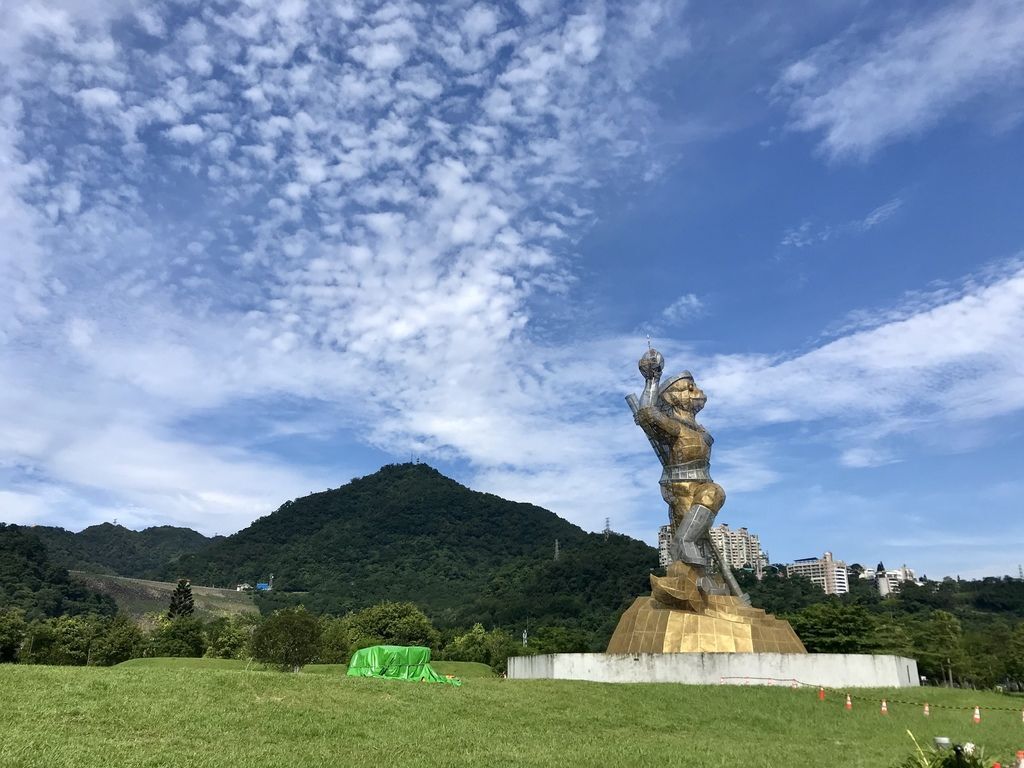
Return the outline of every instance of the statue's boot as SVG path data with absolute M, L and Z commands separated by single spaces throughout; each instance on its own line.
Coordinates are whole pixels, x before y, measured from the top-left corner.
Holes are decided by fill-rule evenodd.
M 701 575 L 697 581 L 704 594 L 730 595 L 730 589 L 704 573 L 708 564 L 699 542 L 706 540 L 711 523 L 716 515 L 709 507 L 696 503 L 688 509 L 676 529 L 673 540 L 673 558 L 677 561 L 693 565 Z
M 710 508 L 700 504 L 694 504 L 686 511 L 673 534 L 672 555 L 675 560 L 689 564 L 705 567 L 707 563 L 697 542 L 706 537 L 715 514 Z

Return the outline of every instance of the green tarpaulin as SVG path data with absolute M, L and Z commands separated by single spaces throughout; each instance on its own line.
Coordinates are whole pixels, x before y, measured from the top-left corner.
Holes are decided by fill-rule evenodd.
M 425 647 L 380 645 L 357 650 L 352 656 L 349 662 L 347 675 L 355 676 L 445 683 L 458 686 L 462 682 L 456 678 L 441 676 L 434 671 L 430 665 L 430 649 Z

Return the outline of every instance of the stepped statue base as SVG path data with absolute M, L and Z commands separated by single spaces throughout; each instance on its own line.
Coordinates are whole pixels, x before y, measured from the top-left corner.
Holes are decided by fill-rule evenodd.
M 606 653 L 613 654 L 638 653 L 721 652 L 806 654 L 804 646 L 788 622 L 778 619 L 762 610 L 750 607 L 741 597 L 708 593 L 701 585 L 703 569 L 681 562 L 672 562 L 665 577 L 650 576 L 652 595 L 638 597 L 622 616 L 611 638 Z

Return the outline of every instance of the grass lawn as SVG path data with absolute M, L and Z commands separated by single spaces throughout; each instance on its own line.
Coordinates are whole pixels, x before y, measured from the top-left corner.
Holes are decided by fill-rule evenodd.
M 339 668 L 288 674 L 224 667 L 216 663 L 165 664 L 128 664 L 112 668 L 0 666 L 0 767 L 214 767 L 292 768 L 300 766 L 623 766 L 764 767 L 841 766 L 845 768 L 892 766 L 912 750 L 907 728 L 925 743 L 935 734 L 985 745 L 989 756 L 1007 759 L 1024 745 L 1019 699 L 994 694 L 926 689 L 857 692 L 853 712 L 845 712 L 838 692 L 820 703 L 814 690 L 728 686 L 618 685 L 563 681 L 511 681 L 466 675 L 462 687 L 343 677 Z M 889 716 L 879 715 L 878 702 L 885 693 L 891 700 Z M 971 706 L 982 706 L 982 724 L 971 724 Z M 919 705 L 927 699 L 932 705 L 932 717 L 924 719 Z

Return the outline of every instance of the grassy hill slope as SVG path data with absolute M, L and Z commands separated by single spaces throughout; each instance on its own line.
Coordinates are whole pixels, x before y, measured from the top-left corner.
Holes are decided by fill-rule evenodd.
M 661 685 L 612 685 L 566 681 L 509 681 L 485 678 L 466 680 L 462 688 L 327 675 L 121 667 L 107 668 L 0 665 L 0 685 L 6 704 L 0 711 L 0 765 L 30 768 L 60 766 L 123 768 L 142 766 L 209 768 L 231 765 L 237 768 L 400 765 L 414 768 L 478 766 L 602 766 L 776 767 L 837 765 L 846 768 L 875 768 L 896 765 L 913 751 L 907 728 L 924 744 L 936 734 L 985 746 L 989 757 L 1007 761 L 1024 743 L 1017 699 L 992 693 L 931 689 L 856 692 L 854 710 L 845 712 L 840 691 L 819 702 L 814 689 Z M 879 715 L 878 702 L 884 695 L 891 701 L 889 716 Z M 971 724 L 971 707 L 982 707 L 982 723 Z M 933 705 L 930 719 L 920 713 L 925 699 Z
M 162 613 L 167 611 L 175 583 L 154 581 L 76 571 L 71 571 L 72 579 L 83 584 L 91 590 L 113 598 L 119 610 L 138 620 L 145 613 Z M 258 611 L 251 594 L 237 592 L 232 589 L 221 589 L 193 586 L 192 591 L 197 615 L 206 618 Z

